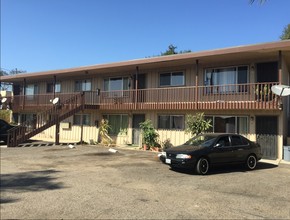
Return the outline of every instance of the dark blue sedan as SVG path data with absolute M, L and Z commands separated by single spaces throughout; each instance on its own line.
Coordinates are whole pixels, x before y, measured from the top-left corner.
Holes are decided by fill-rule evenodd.
M 240 135 L 236 134 L 212 133 L 214 134 L 202 134 L 195 137 L 191 139 L 184 144 L 180 146 L 170 148 L 165 150 L 166 155 L 164 159 L 166 164 L 167 164 L 173 168 L 181 168 L 194 169 L 199 174 L 204 175 L 208 173 L 210 167 L 220 164 L 236 164 L 241 163 L 245 164 L 247 169 L 251 170 L 255 169 L 258 160 L 260 160 L 262 156 L 261 152 L 261 148 L 259 144 L 255 143 Z

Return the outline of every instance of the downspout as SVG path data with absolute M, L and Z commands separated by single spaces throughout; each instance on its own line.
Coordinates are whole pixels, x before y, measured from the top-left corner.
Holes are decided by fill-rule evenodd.
M 55 93 L 56 87 L 55 89 L 56 85 L 56 75 L 54 75 L 53 78 L 54 78 L 53 87 L 53 98 L 55 98 L 55 95 L 56 91 Z
M 282 84 L 282 53 L 283 52 L 279 51 L 278 60 L 278 76 L 279 84 Z
M 136 66 L 136 75 L 135 79 L 136 77 L 135 82 L 135 111 L 137 108 L 137 103 L 138 89 L 138 80 L 139 68 L 140 67 Z
M 58 105 L 61 103 L 57 103 L 56 105 L 58 106 L 54 106 L 55 108 L 55 116 L 56 120 L 55 129 L 55 145 L 59 145 L 60 143 L 60 125 L 59 116 L 60 116 L 58 111 L 59 111 Z M 56 75 L 54 75 L 53 78 L 54 78 L 53 87 L 53 99 L 55 99 L 55 91 L 56 79 Z
M 199 65 L 199 60 L 196 60 L 196 71 L 195 84 L 195 88 L 196 86 L 195 91 L 195 97 L 196 109 L 199 109 L 198 104 L 198 79 Z
M 24 78 L 23 83 L 23 95 L 22 106 L 22 110 L 24 110 L 25 102 L 26 96 L 25 98 L 26 94 L 26 78 Z
M 278 137 L 277 142 L 278 146 L 277 158 L 278 156 L 279 161 L 283 159 L 283 147 L 284 123 L 284 110 L 281 110 L 278 119 Z M 282 83 L 282 53 L 279 49 L 278 58 L 278 79 L 280 86 Z M 283 100 L 281 96 L 279 97 L 281 104 L 283 101 Z M 284 102 L 283 104 L 285 104 Z

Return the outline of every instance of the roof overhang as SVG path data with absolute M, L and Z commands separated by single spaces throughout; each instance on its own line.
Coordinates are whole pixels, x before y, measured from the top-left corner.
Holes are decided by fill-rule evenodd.
M 227 60 L 228 61 L 232 61 L 241 59 L 246 60 L 269 59 L 273 59 L 278 60 L 279 51 L 281 51 L 288 67 L 290 70 L 290 39 L 281 41 L 241 46 L 232 47 L 220 49 L 210 50 L 180 54 L 147 58 L 118 62 L 73 68 L 40 72 L 17 74 L 18 75 L 1 76 L 1 82 L 11 82 L 15 83 L 23 81 L 24 79 L 31 80 L 41 80 L 52 79 L 54 75 L 59 78 L 68 78 L 81 75 L 79 74 L 93 74 L 95 75 L 126 71 L 135 71 L 136 67 L 139 67 L 140 71 L 156 68 L 161 68 L 167 66 L 170 62 L 170 66 L 173 66 L 195 64 L 197 59 L 202 64 L 215 63 Z

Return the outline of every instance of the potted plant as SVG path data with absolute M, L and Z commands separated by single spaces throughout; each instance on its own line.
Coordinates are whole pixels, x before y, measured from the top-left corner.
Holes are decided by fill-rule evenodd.
M 159 134 L 157 132 L 154 128 L 151 121 L 147 119 L 146 121 L 140 123 L 140 128 L 142 132 L 143 138 L 144 150 L 148 150 L 151 148 L 149 147 L 161 146 L 157 144 L 157 140 L 159 136 Z

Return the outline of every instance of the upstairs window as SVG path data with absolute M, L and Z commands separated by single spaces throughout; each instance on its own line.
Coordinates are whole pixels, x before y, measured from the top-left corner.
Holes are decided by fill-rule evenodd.
M 54 83 L 47 83 L 47 93 L 53 93 L 54 91 Z M 55 86 L 55 91 L 56 93 L 60 93 L 61 91 L 61 84 L 60 83 L 56 83 Z
M 244 92 L 248 91 L 246 85 L 237 85 L 240 84 L 246 84 L 248 81 L 248 66 L 237 66 L 239 67 L 217 68 L 211 69 L 207 69 L 205 70 L 204 79 L 204 85 L 207 86 L 212 86 L 211 88 L 207 87 L 207 93 L 218 93 L 239 92 Z
M 162 73 L 160 74 L 160 78 L 159 83 L 160 81 L 160 87 L 171 86 L 183 86 L 185 81 L 184 78 L 184 72 L 180 71 L 178 72 L 170 72 Z
M 128 95 L 128 91 L 126 92 L 123 91 L 128 90 L 129 90 L 129 78 L 127 77 L 115 77 L 117 78 L 112 78 L 104 79 L 104 91 L 107 93 L 104 93 L 105 98 L 106 97 L 113 98 L 123 97 Z
M 28 85 L 26 85 L 25 90 L 25 95 L 29 96 L 32 95 L 38 94 L 38 85 L 30 84 Z
M 75 90 L 76 92 L 85 91 L 91 91 L 91 80 L 89 79 L 85 79 L 87 80 L 79 80 L 75 81 Z
M 129 88 L 129 81 L 128 77 L 118 77 L 116 78 L 109 78 L 104 80 L 104 91 L 115 91 L 128 90 Z

